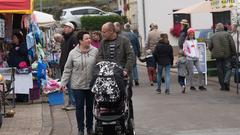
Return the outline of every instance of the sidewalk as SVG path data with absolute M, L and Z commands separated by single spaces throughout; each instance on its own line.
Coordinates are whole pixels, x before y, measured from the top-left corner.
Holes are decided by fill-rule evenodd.
M 0 134 L 3 135 L 48 135 L 51 133 L 52 127 L 52 122 L 50 110 L 49 105 L 45 103 L 35 103 L 31 104 L 27 103 L 25 104 L 17 104 L 15 109 L 14 107 L 15 113 L 15 114 L 13 118 L 3 118 L 3 124 L 1 129 L 0 130 Z

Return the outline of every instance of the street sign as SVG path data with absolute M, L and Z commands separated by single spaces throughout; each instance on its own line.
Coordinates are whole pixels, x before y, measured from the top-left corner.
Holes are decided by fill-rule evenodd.
M 200 54 L 199 59 L 199 63 L 200 69 L 203 73 L 207 73 L 206 58 L 206 43 L 202 42 L 199 42 L 197 46 L 198 46 L 199 52 L 199 56 Z M 198 73 L 197 69 L 196 69 L 194 65 L 194 73 Z
M 197 44 L 199 51 L 199 64 L 201 72 L 204 73 L 205 79 L 205 85 L 207 85 L 207 68 L 206 53 L 206 43 L 204 42 L 198 42 L 198 46 Z M 194 74 L 197 74 L 198 72 L 195 66 L 193 68 Z

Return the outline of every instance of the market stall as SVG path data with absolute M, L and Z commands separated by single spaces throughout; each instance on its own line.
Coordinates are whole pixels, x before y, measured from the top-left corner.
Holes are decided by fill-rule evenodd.
M 27 16 L 33 12 L 33 0 L 3 0 L 5 1 L 0 1 L 0 68 L 8 68 L 9 64 L 8 66 L 7 61 L 9 53 L 12 47 L 12 37 L 14 32 L 17 31 L 22 31 L 18 33 L 22 33 L 24 38 L 26 32 L 27 34 L 29 30 L 29 26 L 31 18 Z M 15 86 L 15 93 L 18 94 L 29 94 L 29 88 L 33 88 L 32 77 L 31 71 L 23 74 L 19 72 L 15 74 L 15 82 L 14 80 Z M 5 80 L 6 79 L 10 78 L 9 77 L 8 75 L 4 75 Z

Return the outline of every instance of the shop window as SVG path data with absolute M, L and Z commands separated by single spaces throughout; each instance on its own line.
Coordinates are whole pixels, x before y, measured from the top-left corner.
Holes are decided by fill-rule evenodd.
M 231 18 L 230 11 L 226 11 L 222 12 L 214 12 L 213 15 L 213 23 L 214 25 L 218 23 L 223 23 L 225 25 L 230 25 L 231 23 Z
M 182 19 L 187 19 L 189 23 L 190 27 L 191 25 L 191 18 L 190 14 L 173 14 L 173 25 L 175 25 L 181 22 Z M 177 11 L 178 10 L 173 10 L 173 12 Z

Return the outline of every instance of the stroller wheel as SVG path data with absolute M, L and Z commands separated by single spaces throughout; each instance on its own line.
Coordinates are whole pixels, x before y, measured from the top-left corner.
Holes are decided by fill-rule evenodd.
M 126 135 L 135 135 L 134 124 L 134 119 L 131 118 L 131 120 L 130 118 L 127 124 L 127 131 Z

